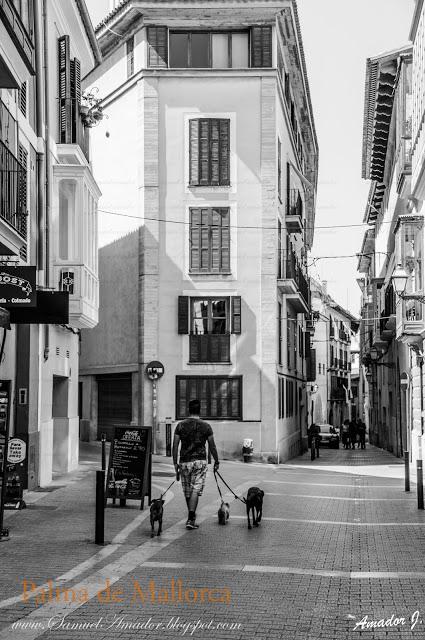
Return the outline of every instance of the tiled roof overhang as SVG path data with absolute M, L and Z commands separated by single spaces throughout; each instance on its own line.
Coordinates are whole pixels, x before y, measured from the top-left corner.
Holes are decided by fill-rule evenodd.
M 375 229 L 370 228 L 365 231 L 362 245 L 361 252 L 359 256 L 358 267 L 358 272 L 363 273 L 368 273 L 370 265 L 372 256 L 374 251 L 375 241 Z
M 399 50 L 394 53 L 375 58 L 368 58 L 366 68 L 365 98 L 364 111 L 362 177 L 377 181 L 382 181 L 384 177 L 385 165 L 390 125 L 392 114 L 395 84 L 397 72 Z
M 396 85 L 400 58 L 412 55 L 412 45 L 407 45 L 401 48 L 367 60 L 366 69 L 363 139 L 362 178 L 374 180 L 379 183 L 384 180 L 388 141 L 394 101 L 394 91 Z
M 363 222 L 370 224 L 374 224 L 381 209 L 383 198 L 385 194 L 386 185 L 382 182 L 376 181 L 372 181 L 370 186 L 367 205 L 366 206 Z

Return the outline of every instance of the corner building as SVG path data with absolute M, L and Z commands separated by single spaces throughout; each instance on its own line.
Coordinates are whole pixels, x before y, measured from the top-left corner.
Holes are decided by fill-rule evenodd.
M 229 2 L 121 2 L 95 31 L 104 61 L 86 78 L 86 87 L 97 86 L 108 118 L 94 130 L 93 147 L 96 178 L 103 193 L 101 209 L 136 217 L 132 220 L 100 214 L 100 234 L 110 242 L 139 226 L 138 301 L 116 297 L 116 303 L 138 317 L 137 355 L 132 362 L 122 362 L 115 346 L 107 343 L 108 327 L 101 323 L 93 332 L 83 333 L 80 378 L 83 384 L 85 418 L 91 420 L 92 432 L 98 434 L 114 422 L 114 407 L 106 417 L 98 391 L 110 381 L 110 393 L 126 378 L 126 402 L 129 420 L 152 425 L 152 385 L 144 373 L 147 362 L 157 359 L 164 364 L 165 374 L 158 384 L 158 447 L 163 446 L 163 422 L 185 418 L 189 399 L 200 397 L 202 417 L 211 421 L 222 457 L 240 456 L 243 438 L 253 438 L 255 453 L 265 460 L 284 460 L 300 452 L 307 427 L 306 380 L 311 335 L 304 330 L 309 308 L 309 285 L 306 264 L 313 238 L 318 152 L 296 3 L 288 0 Z

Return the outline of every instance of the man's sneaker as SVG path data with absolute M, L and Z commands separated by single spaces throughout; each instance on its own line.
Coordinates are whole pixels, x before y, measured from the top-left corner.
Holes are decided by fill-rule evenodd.
M 186 523 L 186 529 L 190 529 L 191 530 L 200 528 L 198 527 L 200 526 L 196 524 L 194 519 L 188 519 Z

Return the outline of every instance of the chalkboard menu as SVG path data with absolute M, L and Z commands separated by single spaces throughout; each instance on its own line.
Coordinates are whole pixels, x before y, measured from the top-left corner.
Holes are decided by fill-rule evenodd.
M 121 504 L 125 504 L 125 500 L 141 500 L 143 508 L 144 495 L 150 496 L 151 472 L 151 427 L 115 426 L 110 450 L 106 489 L 106 498 L 120 499 Z

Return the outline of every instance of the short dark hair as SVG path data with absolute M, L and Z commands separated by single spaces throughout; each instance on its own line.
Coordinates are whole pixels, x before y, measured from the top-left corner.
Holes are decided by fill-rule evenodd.
M 194 415 L 199 415 L 200 413 L 200 402 L 198 399 L 194 399 L 190 401 L 188 406 L 189 414 Z

